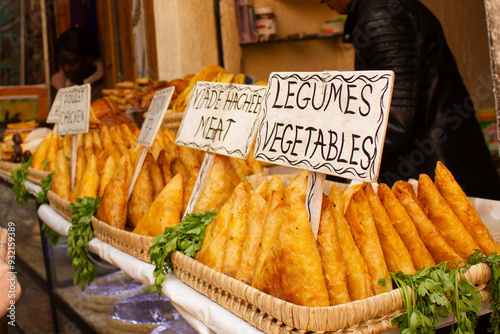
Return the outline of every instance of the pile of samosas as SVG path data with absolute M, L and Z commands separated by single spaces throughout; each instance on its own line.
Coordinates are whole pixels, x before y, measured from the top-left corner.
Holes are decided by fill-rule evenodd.
M 206 230 L 201 249 L 195 259 L 206 265 L 271 295 L 298 305 L 320 307 L 341 304 L 393 290 L 390 272 L 412 274 L 425 267 L 450 260 L 449 266 L 464 266 L 466 258 L 479 248 L 486 255 L 500 251 L 499 244 L 494 240 L 473 206 L 452 175 L 442 163 L 437 163 L 435 183 L 426 175 L 421 175 L 418 181 L 418 196 L 410 183 L 399 181 L 391 189 L 385 184 L 379 184 L 377 190 L 369 183 L 354 185 L 343 191 L 333 185 L 328 195 L 324 195 L 319 229 L 316 239 L 309 222 L 305 204 L 308 171 L 301 172 L 284 188 L 282 179 L 276 175 L 263 181 L 255 190 L 246 188 L 243 182 L 236 187 Z
M 72 136 L 68 135 L 63 137 L 51 131 L 45 137 L 34 155 L 31 167 L 36 169 L 54 172 L 50 189 L 61 198 L 74 203 L 78 197 L 102 197 L 96 218 L 122 230 L 127 225 L 137 233 L 153 236 L 163 233 L 164 227 L 176 225 L 186 208 L 204 156 L 204 152 L 175 144 L 175 135 L 170 129 L 160 130 L 148 152 L 134 185 L 130 198 L 128 198 L 128 188 L 143 148 L 136 143 L 140 131 L 134 123 L 108 126 L 102 123 L 100 129 L 96 129 L 84 134 L 77 135 L 77 146 L 75 184 L 71 189 L 70 159 L 71 155 Z M 260 163 L 250 158 L 246 160 L 240 159 L 218 157 L 216 161 L 224 161 L 225 180 L 231 180 L 227 175 L 233 175 L 232 182 L 236 184 L 247 175 L 263 172 Z M 227 185 L 227 182 L 220 182 L 218 186 Z M 218 209 L 217 205 L 207 209 Z

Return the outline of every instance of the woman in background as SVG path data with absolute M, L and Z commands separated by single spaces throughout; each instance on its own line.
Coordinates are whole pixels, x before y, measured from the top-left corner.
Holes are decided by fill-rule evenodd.
M 91 84 L 91 100 L 93 101 L 101 97 L 104 86 L 103 69 L 102 65 L 98 58 L 99 56 L 98 44 L 94 36 L 86 29 L 77 27 L 73 27 L 61 34 L 57 40 L 55 45 L 56 59 L 59 69 L 60 70 L 51 77 L 51 86 L 56 90 L 74 85 L 82 85 L 87 83 Z

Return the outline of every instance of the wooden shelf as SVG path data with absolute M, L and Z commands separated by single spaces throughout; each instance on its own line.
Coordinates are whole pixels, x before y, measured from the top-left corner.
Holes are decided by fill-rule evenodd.
M 257 45 L 261 45 L 277 43 L 292 42 L 306 41 L 317 40 L 325 40 L 334 38 L 338 38 L 343 36 L 343 33 L 333 33 L 335 34 L 327 35 L 318 35 L 320 34 L 308 35 L 298 36 L 292 35 L 287 38 L 282 39 L 278 39 L 270 41 L 263 42 L 241 43 L 240 46 Z

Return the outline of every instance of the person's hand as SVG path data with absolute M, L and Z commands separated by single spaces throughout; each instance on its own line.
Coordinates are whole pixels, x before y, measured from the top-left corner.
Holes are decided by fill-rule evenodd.
M 0 228 L 0 316 L 2 317 L 7 314 L 11 314 L 15 315 L 15 301 L 17 301 L 21 295 L 21 288 L 17 279 L 16 275 L 12 272 L 11 267 L 14 268 L 15 262 L 14 252 L 9 253 L 8 248 L 9 245 L 8 240 L 8 232 L 5 228 Z

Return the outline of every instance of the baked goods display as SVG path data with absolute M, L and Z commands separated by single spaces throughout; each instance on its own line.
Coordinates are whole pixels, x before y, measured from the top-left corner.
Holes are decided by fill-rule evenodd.
M 37 122 L 33 121 L 27 121 L 29 122 L 13 123 L 9 123 L 4 131 L 2 140 L 0 143 L 0 160 L 16 163 L 28 161 L 32 154 L 37 148 L 50 129 L 43 127 L 39 128 Z
M 242 183 L 236 187 L 206 230 L 200 251 L 195 256 L 196 260 L 220 272 L 239 280 L 273 296 L 298 305 L 317 307 L 335 305 L 365 298 L 392 290 L 392 281 L 389 272 L 411 274 L 425 267 L 450 260 L 448 266 L 464 266 L 466 258 L 479 248 L 486 254 L 500 251 L 500 246 L 493 238 L 463 191 L 443 164 L 437 163 L 435 183 L 425 174 L 421 175 L 416 192 L 412 185 L 403 181 L 397 182 L 391 190 L 386 184 L 379 184 L 376 190 L 368 183 L 354 185 L 344 191 L 332 185 L 328 195 L 324 194 L 321 219 L 317 239 L 313 235 L 305 207 L 307 171 L 300 172 L 285 188 L 282 179 L 275 175 L 262 181 L 255 190 L 247 191 Z

